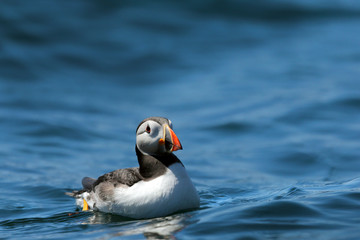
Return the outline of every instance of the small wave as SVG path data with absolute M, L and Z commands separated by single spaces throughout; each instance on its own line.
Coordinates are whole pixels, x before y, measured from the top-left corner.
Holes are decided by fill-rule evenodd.
M 196 12 L 201 15 L 220 16 L 226 18 L 262 21 L 278 21 L 305 20 L 317 18 L 347 18 L 360 17 L 360 14 L 358 2 L 353 1 L 353 6 L 339 3 L 337 4 L 330 4 L 327 2 L 315 4 L 307 3 L 303 1 L 268 1 L 264 0 L 256 1 L 237 1 L 231 0 L 221 1 L 213 0 L 215 1 L 206 2 L 206 4 L 202 4 L 202 2 L 192 2 L 189 6 Z
M 223 123 L 211 126 L 204 128 L 205 130 L 209 130 L 222 132 L 225 133 L 232 134 L 250 131 L 251 130 L 255 128 L 254 126 L 248 123 L 238 122 L 226 122 L 228 123 Z
M 25 225 L 36 225 L 40 223 L 53 223 L 66 222 L 70 220 L 70 218 L 72 222 L 75 219 L 84 219 L 84 217 L 88 217 L 91 213 L 84 212 L 72 213 L 66 212 L 62 212 L 64 213 L 59 213 L 46 217 L 35 217 L 21 218 L 9 220 L 0 221 L 0 226 L 6 227 L 9 228 L 14 228 L 21 227 Z
M 274 163 L 276 164 L 269 164 L 262 166 L 268 171 L 279 176 L 288 177 L 298 176 L 302 178 L 306 178 L 308 176 L 312 176 L 316 172 L 322 172 L 327 173 L 328 169 L 328 165 L 326 161 L 320 157 L 317 153 L 313 152 L 303 152 L 299 151 L 297 152 L 279 153 L 278 157 L 275 154 Z
M 84 106 L 77 106 L 74 104 L 67 104 L 63 102 L 55 101 L 37 101 L 35 98 L 30 101 L 23 99 L 13 99 L 13 100 L 2 102 L 0 102 L 0 106 L 13 110 L 15 109 L 20 110 L 31 111 L 35 111 L 42 112 L 40 111 L 63 112 L 72 112 L 89 114 L 104 115 L 108 115 L 111 113 L 103 109 L 101 109 L 95 106 L 86 105 Z
M 6 58 L 1 60 L 0 59 L 0 63 L 2 67 L 0 69 L 1 81 L 18 82 L 34 82 L 38 81 L 38 77 L 36 72 L 28 66 L 28 64 L 22 60 L 10 58 Z
M 32 196 L 33 198 L 46 199 L 53 199 L 59 201 L 63 201 L 68 198 L 64 195 L 64 190 L 55 187 L 44 185 L 39 185 L 35 186 L 22 186 L 22 189 L 27 193 L 23 193 L 26 194 L 28 196 Z
M 282 193 L 274 198 L 275 200 L 279 200 L 291 198 L 293 199 L 294 197 L 305 196 L 303 195 L 307 193 L 302 189 L 297 187 L 290 187 L 289 189 L 285 189 Z
M 310 217 L 314 217 L 319 216 L 322 214 L 317 210 L 301 203 L 292 201 L 287 201 L 279 200 L 281 201 L 276 201 L 244 210 L 241 215 L 247 218 L 263 218 L 272 217 L 282 218 L 284 217 L 289 218 Z
M 97 133 L 88 129 L 81 128 L 78 126 L 74 126 L 60 125 L 41 123 L 41 127 L 29 129 L 30 130 L 23 130 L 17 134 L 28 137 L 37 138 L 61 138 L 67 140 L 84 142 L 85 141 L 89 141 L 94 138 L 105 138 L 104 136 Z
M 356 97 L 348 97 L 350 98 L 342 99 L 341 99 L 335 102 L 334 104 L 336 107 L 336 105 L 340 107 L 347 108 L 356 109 L 360 109 L 360 98 Z
M 281 122 L 289 124 L 308 124 L 318 122 L 322 122 L 322 125 L 326 124 L 331 124 L 333 120 L 339 119 L 340 117 L 354 114 L 354 110 L 360 109 L 360 98 L 356 97 L 338 97 L 338 98 L 324 102 L 312 104 L 308 104 L 291 109 L 282 116 L 277 119 Z

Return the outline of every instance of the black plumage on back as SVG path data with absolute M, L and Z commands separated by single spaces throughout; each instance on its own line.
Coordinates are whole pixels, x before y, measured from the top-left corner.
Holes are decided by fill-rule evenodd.
M 133 167 L 135 168 L 120 169 L 107 173 L 99 177 L 92 185 L 92 189 L 93 189 L 99 184 L 106 181 L 115 184 L 121 184 L 129 186 L 129 187 L 141 180 L 144 179 L 140 174 L 139 172 L 139 168 Z
M 82 185 L 84 190 L 88 190 L 91 191 L 93 187 L 93 185 L 96 181 L 96 179 L 88 177 L 84 177 L 82 180 Z

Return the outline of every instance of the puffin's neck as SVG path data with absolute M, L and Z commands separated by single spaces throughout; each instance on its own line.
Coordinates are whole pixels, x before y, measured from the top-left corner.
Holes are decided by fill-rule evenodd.
M 139 150 L 137 146 L 135 147 L 139 165 L 139 171 L 142 176 L 146 179 L 151 178 L 155 178 L 165 173 L 165 172 L 169 166 L 175 163 L 179 163 L 182 164 L 181 162 L 174 154 L 170 153 L 166 153 L 159 155 L 145 155 Z

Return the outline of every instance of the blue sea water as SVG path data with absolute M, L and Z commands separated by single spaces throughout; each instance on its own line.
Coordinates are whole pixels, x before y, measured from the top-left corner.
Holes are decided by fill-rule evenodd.
M 0 239 L 301 239 L 360 239 L 360 30 L 360 3 L 354 0 L 286 1 L 215 0 L 203 1 L 31 1 L 3 0 L 0 4 L 0 219 Z M 113 170 L 137 165 L 134 149 L 136 127 L 141 120 L 150 116 L 164 116 L 170 118 L 184 149 L 175 153 L 181 159 L 199 192 L 202 204 L 199 209 L 154 219 L 135 220 L 98 212 L 79 212 L 72 199 L 63 193 L 81 188 L 81 179 L 85 176 L 96 177 Z

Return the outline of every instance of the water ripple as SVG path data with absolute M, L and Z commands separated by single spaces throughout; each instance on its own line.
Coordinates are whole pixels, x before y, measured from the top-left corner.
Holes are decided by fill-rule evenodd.
M 278 200 L 267 204 L 246 209 L 240 214 L 246 218 L 266 218 L 270 217 L 277 218 L 295 218 L 297 219 L 305 217 L 318 217 L 322 215 L 320 211 L 317 210 L 303 204 L 291 201 Z
M 228 123 L 224 123 L 211 126 L 205 128 L 205 130 L 209 130 L 226 133 L 229 134 L 234 134 L 251 131 L 252 129 L 253 131 L 254 127 L 252 124 L 239 122 L 226 122 Z

